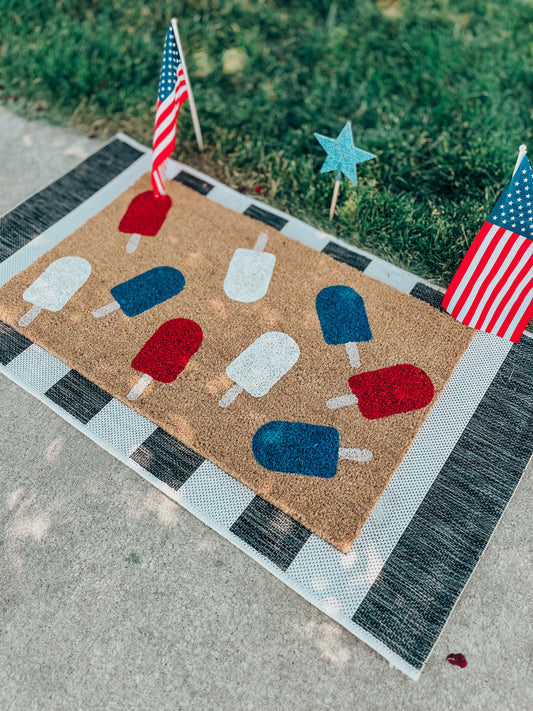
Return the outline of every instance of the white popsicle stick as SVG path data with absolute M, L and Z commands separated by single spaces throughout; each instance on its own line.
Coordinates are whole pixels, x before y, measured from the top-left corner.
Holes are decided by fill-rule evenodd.
M 357 368 L 361 367 L 361 363 L 358 346 L 356 342 L 349 342 L 345 344 L 345 348 L 349 358 L 350 363 L 353 368 Z
M 256 242 L 253 248 L 253 251 L 259 252 L 263 251 L 266 245 L 268 240 L 268 236 L 267 233 L 261 233 L 258 237 Z
M 225 408 L 232 404 L 238 396 L 240 394 L 243 392 L 244 388 L 237 383 L 235 383 L 222 397 L 219 402 L 219 405 L 224 408 Z
M 340 447 L 338 455 L 339 459 L 344 459 L 354 461 L 363 462 L 370 461 L 373 457 L 372 452 L 366 449 L 348 448 Z
M 126 246 L 126 253 L 131 254 L 136 251 L 137 248 L 139 244 L 141 236 L 140 234 L 136 233 L 132 234 Z
M 127 396 L 127 399 L 131 401 L 137 400 L 138 398 L 149 384 L 152 382 L 153 378 L 148 374 L 144 374 L 130 391 Z
M 101 318 L 107 315 L 120 308 L 120 304 L 114 300 L 109 303 L 97 309 L 92 312 L 93 317 L 97 318 Z
M 352 405 L 358 403 L 358 399 L 355 395 L 351 393 L 329 399 L 326 403 L 326 406 L 330 409 L 337 409 L 343 407 Z
M 32 323 L 42 310 L 42 307 L 35 304 L 31 306 L 28 312 L 19 319 L 18 324 L 21 327 L 25 327 Z

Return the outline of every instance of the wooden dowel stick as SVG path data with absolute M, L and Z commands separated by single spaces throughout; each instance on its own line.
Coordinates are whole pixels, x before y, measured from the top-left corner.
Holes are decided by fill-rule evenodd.
M 201 130 L 193 94 L 187 70 L 178 30 L 177 19 L 172 17 L 171 24 L 173 29 L 181 60 L 188 91 L 188 95 L 192 120 L 199 151 L 202 152 L 204 147 Z
M 339 190 L 341 178 L 341 172 L 339 169 L 337 176 L 335 184 L 330 208 L 329 219 L 332 220 L 333 218 L 337 201 Z

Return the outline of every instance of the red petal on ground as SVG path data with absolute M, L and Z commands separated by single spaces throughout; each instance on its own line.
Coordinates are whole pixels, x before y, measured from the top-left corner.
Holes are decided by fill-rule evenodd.
M 467 666 L 467 661 L 464 655 L 459 653 L 457 653 L 448 655 L 446 659 L 450 664 L 464 668 Z

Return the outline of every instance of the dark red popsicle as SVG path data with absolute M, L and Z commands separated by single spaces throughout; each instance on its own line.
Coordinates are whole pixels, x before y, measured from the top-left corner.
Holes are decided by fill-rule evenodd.
M 172 204 L 171 198 L 167 195 L 156 197 L 151 190 L 139 194 L 132 200 L 118 227 L 120 232 L 133 235 L 128 244 L 126 250 L 130 253 L 136 250 L 140 236 L 155 236 L 160 229 Z
M 132 362 L 132 368 L 149 375 L 158 382 L 169 383 L 175 380 L 178 374 L 184 370 L 190 358 L 200 347 L 203 337 L 203 331 L 197 323 L 189 319 L 177 318 L 163 323 L 149 339 L 141 349 Z
M 434 395 L 434 387 L 428 375 L 421 369 L 409 364 L 400 364 L 351 376 L 348 381 L 349 386 L 357 399 L 357 403 L 362 415 L 368 419 L 376 419 L 420 409 L 430 403 Z
M 128 399 L 133 400 L 137 399 L 146 386 L 154 379 L 163 383 L 169 383 L 174 381 L 187 365 L 191 357 L 199 348 L 203 339 L 203 333 L 201 327 L 194 321 L 182 318 L 176 318 L 163 323 L 147 341 L 133 360 L 131 366 L 144 374 L 140 381 L 134 386 L 128 395 Z

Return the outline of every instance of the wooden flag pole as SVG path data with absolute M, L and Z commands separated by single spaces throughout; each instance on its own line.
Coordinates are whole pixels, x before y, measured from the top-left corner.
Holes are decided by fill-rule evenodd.
M 337 201 L 339 190 L 341 178 L 341 170 L 338 170 L 337 176 L 335 184 L 333 193 L 332 200 L 330 207 L 329 219 L 332 220 L 333 218 Z
M 183 70 L 188 91 L 188 96 L 195 135 L 198 144 L 199 152 L 203 151 L 203 143 L 201 130 L 193 94 L 187 71 L 186 64 L 178 30 L 177 19 L 172 17 L 171 23 L 176 41 L 183 68 Z
M 514 176 L 519 166 L 527 152 L 527 145 L 523 144 L 519 146 L 519 151 L 517 159 L 513 173 L 513 177 Z

